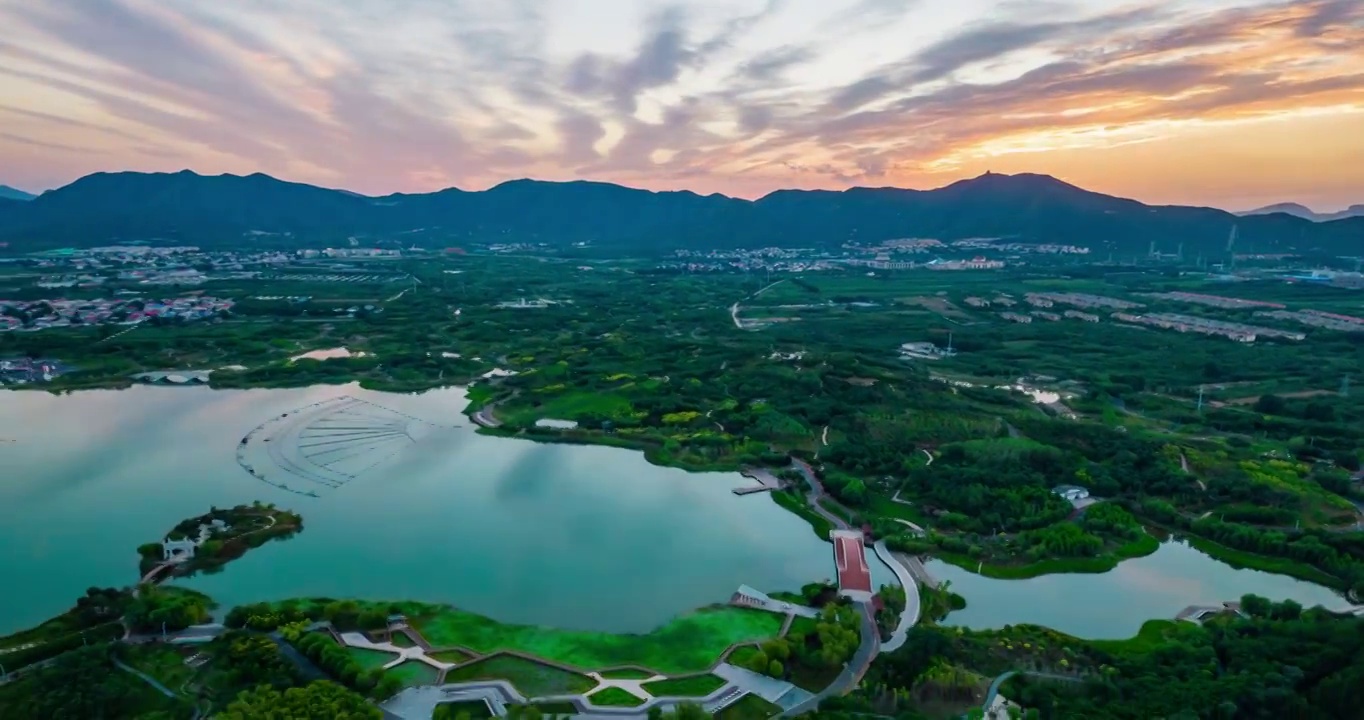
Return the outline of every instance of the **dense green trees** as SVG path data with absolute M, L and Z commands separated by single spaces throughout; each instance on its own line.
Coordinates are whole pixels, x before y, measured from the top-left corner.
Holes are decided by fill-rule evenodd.
M 327 681 L 317 681 L 301 687 L 293 687 L 283 691 L 267 685 L 241 693 L 224 711 L 214 715 L 214 720 L 377 720 L 383 716 L 378 708 L 366 702 L 364 698 L 334 683 Z
M 378 699 L 384 699 L 393 695 L 402 687 L 400 679 L 377 668 L 365 669 L 341 646 L 325 633 L 315 632 L 304 635 L 297 643 L 297 648 L 332 677 L 359 692 Z
M 176 631 L 208 620 L 211 602 L 205 595 L 184 589 L 147 585 L 142 587 L 127 608 L 125 620 L 133 630 L 140 632 Z
M 1336 616 L 1318 609 L 1303 611 L 1300 606 L 1248 596 L 1241 600 L 1245 618 L 1230 616 L 1209 620 L 1202 628 L 1187 622 L 1173 625 L 1159 637 L 1143 635 L 1131 641 L 1092 643 L 1048 632 L 1019 635 L 1019 629 L 972 633 L 926 626 L 916 627 L 903 649 L 878 657 L 864 689 L 853 701 L 885 711 L 897 692 L 911 692 L 922 683 L 933 682 L 943 662 L 963 665 L 990 677 L 1006 670 L 1035 670 L 1079 677 L 1084 682 L 1058 682 L 1020 675 L 1006 684 L 1003 693 L 1044 718 L 1140 720 L 1155 718 L 1293 718 L 1358 717 L 1364 694 L 1364 618 Z M 1023 653 L 1027 641 L 1030 649 L 1014 659 L 1000 653 L 1005 646 Z
M 278 688 L 285 688 L 294 684 L 297 678 L 297 669 L 283 657 L 274 641 L 267 637 L 229 631 L 220 641 L 226 645 L 225 658 L 217 664 L 226 669 L 232 685 L 246 687 L 268 684 Z
M 18 681 L 0 686 L 0 716 L 6 720 L 90 720 L 100 718 L 142 718 L 146 720 L 185 720 L 194 713 L 187 703 L 167 698 L 143 683 L 140 679 L 115 667 L 110 658 L 111 647 L 107 644 L 79 647 L 58 657 L 52 664 L 32 672 Z

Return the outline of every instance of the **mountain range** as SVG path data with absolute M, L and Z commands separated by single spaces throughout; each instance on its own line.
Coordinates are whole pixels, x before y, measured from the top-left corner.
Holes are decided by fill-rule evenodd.
M 1303 205 L 1296 203 L 1280 203 L 1237 213 L 1242 216 L 1263 215 L 1275 213 L 1283 213 L 1315 222 L 1326 222 L 1354 217 L 1364 217 L 1364 204 L 1355 204 L 1342 211 L 1331 213 L 1318 213 Z
M 6 185 L 0 185 L 0 199 L 14 200 L 21 201 L 26 201 L 34 199 L 35 195 L 28 193 Z
M 348 238 L 438 247 L 473 242 L 587 243 L 625 254 L 651 254 L 680 248 L 819 247 L 902 238 L 1003 238 L 1017 242 L 1073 244 L 1116 256 L 1145 255 L 1152 243 L 1167 253 L 1182 245 L 1186 255 L 1222 256 L 1234 226 L 1237 252 L 1316 252 L 1353 254 L 1364 252 L 1364 217 L 1317 223 L 1282 213 L 1242 217 L 1212 208 L 1150 205 L 1085 190 L 1045 175 L 990 173 L 936 189 L 856 188 L 841 191 L 780 190 L 754 201 L 685 191 L 655 192 L 596 182 L 509 181 L 480 192 L 452 188 L 424 194 L 395 194 L 377 197 L 283 181 L 262 174 L 206 176 L 184 171 L 176 173 L 96 173 L 27 201 L 0 200 L 0 239 L 16 250 L 98 245 L 139 240 L 217 248 L 286 247 L 339 243 Z

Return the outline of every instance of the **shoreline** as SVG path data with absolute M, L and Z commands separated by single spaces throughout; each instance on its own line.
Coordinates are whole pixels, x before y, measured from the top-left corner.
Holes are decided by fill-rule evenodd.
M 487 419 L 497 421 L 492 410 L 498 403 L 488 383 L 469 385 L 446 383 L 403 394 L 415 394 L 454 389 L 463 389 L 467 403 L 460 413 L 471 420 L 476 433 L 488 436 L 527 440 L 543 443 L 609 447 L 641 452 L 648 463 L 655 466 L 699 473 L 740 473 L 743 466 L 737 463 L 696 464 L 658 457 L 661 447 L 649 442 L 615 435 L 576 433 L 511 431 L 479 423 L 475 416 L 485 412 Z M 1152 547 L 1133 553 L 1120 552 L 1097 558 L 1051 558 L 1021 566 L 998 565 L 948 553 L 939 552 L 931 555 L 964 570 L 994 579 L 1028 579 L 1054 574 L 1101 574 L 1111 571 L 1122 561 L 1152 554 L 1156 548 Z M 1250 554 L 1225 547 L 1187 531 L 1181 531 L 1200 552 L 1228 565 L 1284 575 L 1339 591 L 1344 589 L 1341 580 L 1315 568 L 1286 558 Z M 788 498 L 779 491 L 772 493 L 777 504 L 808 523 L 818 538 L 827 541 L 827 523 L 800 493 Z M 366 387 L 363 379 L 344 382 L 315 382 L 305 385 L 271 384 L 247 387 L 201 386 L 211 390 L 295 390 L 312 386 L 336 387 L 353 384 L 371 392 L 392 393 L 396 391 Z M 31 385 L 8 389 L 41 389 L 59 395 L 74 391 Z M 124 387 L 103 389 L 124 389 L 142 384 L 132 383 Z

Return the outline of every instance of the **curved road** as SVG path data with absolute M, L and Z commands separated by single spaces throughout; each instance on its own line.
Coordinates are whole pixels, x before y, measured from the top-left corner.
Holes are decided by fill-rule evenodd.
M 988 714 L 1002 684 L 1010 678 L 1019 675 L 1069 682 L 1082 682 L 1080 678 L 1041 672 L 1025 671 L 1007 671 L 994 679 L 989 688 L 982 707 L 984 712 Z
M 841 518 L 828 511 L 819 503 L 819 499 L 825 496 L 824 488 L 809 464 L 792 456 L 791 462 L 803 476 L 809 488 L 806 495 L 807 502 L 815 512 L 828 521 L 837 529 L 850 529 L 848 523 Z
M 816 710 L 820 702 L 826 698 L 845 694 L 856 686 L 879 651 L 879 637 L 869 603 L 854 603 L 862 617 L 861 637 L 862 641 L 852 657 L 832 684 L 809 699 L 783 712 L 780 717 L 794 717 Z
M 136 676 L 155 689 L 167 697 L 173 698 L 178 697 L 174 692 L 167 688 L 158 681 L 142 672 L 124 663 L 116 658 L 111 658 L 114 665 L 123 670 Z
M 920 601 L 918 585 L 907 569 L 890 553 L 883 540 L 878 540 L 873 547 L 879 559 L 891 569 L 905 590 L 906 598 L 905 610 L 900 615 L 899 622 L 890 639 L 881 646 L 882 651 L 891 652 L 900 648 L 906 640 L 908 630 L 918 623 L 920 615 Z
M 861 617 L 861 643 L 842 671 L 832 684 L 809 699 L 783 712 L 781 717 L 793 717 L 815 710 L 823 699 L 848 693 L 859 682 L 880 650 L 879 632 L 875 622 L 874 611 L 869 603 L 853 602 Z M 805 479 L 809 488 L 806 497 L 808 504 L 822 517 L 839 529 L 849 529 L 848 523 L 822 507 L 818 501 L 824 494 L 823 486 L 809 464 L 792 456 L 791 462 Z

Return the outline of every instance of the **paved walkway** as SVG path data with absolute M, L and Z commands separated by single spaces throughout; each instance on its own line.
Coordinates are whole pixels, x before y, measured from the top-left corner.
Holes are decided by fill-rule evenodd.
M 745 693 L 757 696 L 784 709 L 788 709 L 809 701 L 814 695 L 784 680 L 774 678 L 728 663 L 722 663 L 713 670 L 714 674 L 726 680 Z
M 1018 675 L 1067 682 L 1082 682 L 1081 678 L 1050 673 L 1027 671 L 1008 671 L 996 677 L 991 683 L 982 706 L 982 712 L 989 713 L 996 704 L 996 697 L 1002 684 L 1010 678 Z
M 177 695 L 158 681 L 146 674 L 124 663 L 116 658 L 111 658 L 112 662 L 119 668 L 138 677 L 146 683 L 167 697 L 172 698 L 178 697 Z
M 890 639 L 881 645 L 881 652 L 893 652 L 905 644 L 908 630 L 918 622 L 920 614 L 920 599 L 918 585 L 907 569 L 887 548 L 884 540 L 878 540 L 873 546 L 878 558 L 892 570 L 905 590 L 906 604 L 904 611 L 900 615 L 899 622 Z
M 698 703 L 709 712 L 713 712 L 736 701 L 748 692 L 731 682 L 707 696 L 686 698 L 652 698 L 637 707 L 604 707 L 592 705 L 583 694 L 571 694 L 536 697 L 527 697 L 506 680 L 484 680 L 468 682 L 407 688 L 379 705 L 381 709 L 405 720 L 428 720 L 437 704 L 456 701 L 482 700 L 499 715 L 505 715 L 507 705 L 521 705 L 536 702 L 568 703 L 578 711 L 572 714 L 578 718 L 610 718 L 614 720 L 628 720 L 647 717 L 649 710 L 655 707 L 667 711 L 683 703 Z
M 731 604 L 760 609 L 779 614 L 785 614 L 809 618 L 818 618 L 820 613 L 817 609 L 771 598 L 769 595 L 746 585 L 741 585 L 731 599 Z
M 823 486 L 809 464 L 792 456 L 791 461 L 793 465 L 802 475 L 805 479 L 809 488 L 806 496 L 807 504 L 818 514 L 827 520 L 837 529 L 848 529 L 848 523 L 841 518 L 825 509 L 818 501 L 825 495 Z
M 890 518 L 891 520 L 904 525 L 910 528 L 918 535 L 921 536 L 926 535 L 926 530 L 922 527 L 910 521 L 898 518 Z
M 397 655 L 395 659 L 383 665 L 382 669 L 390 669 L 408 661 L 414 661 L 426 664 L 437 670 L 447 670 L 456 666 L 455 664 L 442 662 L 426 655 L 427 649 L 420 645 L 416 645 L 412 647 L 401 647 L 389 642 L 373 642 L 361 632 L 346 632 L 339 635 L 343 645 L 347 646 L 384 652 Z

